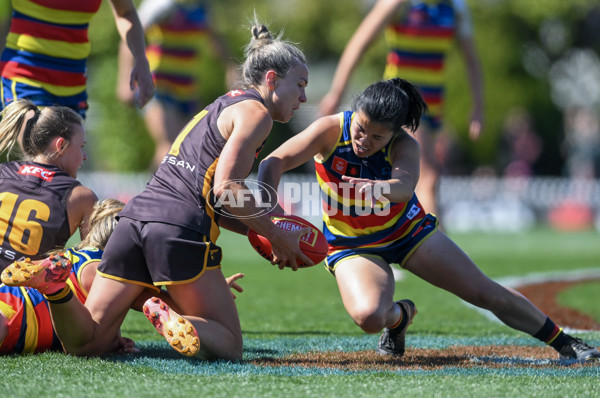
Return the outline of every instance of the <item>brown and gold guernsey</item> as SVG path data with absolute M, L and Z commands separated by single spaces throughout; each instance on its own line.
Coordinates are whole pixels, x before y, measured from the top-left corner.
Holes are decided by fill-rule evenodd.
M 222 111 L 227 107 L 245 100 L 264 102 L 256 90 L 232 90 L 217 99 L 194 117 L 179 134 L 154 176 L 143 191 L 129 202 L 119 215 L 140 221 L 161 222 L 180 226 L 200 232 L 215 243 L 219 234 L 218 215 L 213 212 L 215 200 L 212 194 L 214 173 L 222 150 L 226 141 L 217 128 L 217 121 Z
M 64 247 L 71 235 L 68 218 L 66 200 L 72 189 L 80 183 L 57 167 L 52 165 L 22 161 L 15 161 L 0 164 L 0 271 L 14 261 L 26 257 L 34 259 L 41 259 L 48 251 Z

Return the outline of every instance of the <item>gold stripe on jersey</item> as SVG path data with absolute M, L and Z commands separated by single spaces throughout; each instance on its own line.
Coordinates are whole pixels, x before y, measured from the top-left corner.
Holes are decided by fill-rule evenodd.
M 427 37 L 396 33 L 392 27 L 385 30 L 385 38 L 390 48 L 400 48 L 403 50 L 408 50 L 416 52 L 446 52 L 453 46 L 454 36 L 450 35 L 443 37 L 437 36 Z
M 68 87 L 39 82 L 39 81 L 17 76 L 11 79 L 12 83 L 12 88 L 13 98 L 18 98 L 16 92 L 16 83 L 22 83 L 34 87 L 43 87 L 44 89 L 52 94 L 59 96 L 69 96 L 79 94 L 85 90 L 85 85 Z
M 178 75 L 196 73 L 198 68 L 198 62 L 193 59 L 187 59 L 179 57 L 162 54 L 158 54 L 149 50 L 147 53 L 147 58 L 152 71 L 159 69 L 160 73 L 171 72 Z
M 442 85 L 445 81 L 443 69 L 437 70 L 430 70 L 420 67 L 409 67 L 405 66 L 399 67 L 392 64 L 387 64 L 384 73 L 384 79 L 390 79 L 401 75 L 403 79 L 405 79 L 415 84 L 438 86 Z
M 314 160 L 319 163 L 323 163 L 327 161 L 335 151 L 338 145 L 340 145 L 339 141 L 341 136 L 343 132 L 344 119 L 343 112 L 339 112 L 340 120 L 340 129 L 337 140 L 336 139 L 336 144 L 325 157 L 321 160 L 317 159 L 315 155 Z M 353 114 L 352 119 L 354 116 Z
M 209 111 L 205 109 L 195 115 L 193 119 L 186 126 L 177 137 L 172 146 L 168 154 L 172 156 L 178 156 L 179 154 L 180 147 L 183 141 L 195 125 L 200 122 L 200 121 Z
M 216 169 L 219 160 L 218 156 L 211 165 L 207 169 L 205 173 L 203 186 L 202 193 L 203 198 L 206 200 L 206 205 L 205 209 L 206 213 L 211 220 L 210 237 L 210 241 L 214 243 L 216 242 L 220 234 L 220 230 L 219 227 L 215 221 L 214 209 L 213 208 L 209 201 L 210 199 L 210 192 L 213 188 L 213 180 Z
M 25 1 L 12 1 L 15 10 L 26 15 L 48 22 L 70 25 L 88 24 L 95 14 L 91 12 L 83 12 L 67 10 L 63 10 L 48 8 L 27 0 Z
M 116 281 L 123 282 L 136 285 L 143 287 L 149 288 L 157 292 L 160 292 L 160 288 L 154 285 L 155 284 L 150 284 L 142 282 L 135 280 L 131 280 L 104 273 L 100 271 L 97 271 L 97 275 L 99 275 L 108 279 L 114 280 Z
M 345 222 L 340 220 L 332 219 L 324 211 L 323 219 L 331 233 L 342 236 L 353 237 L 373 234 L 385 229 L 392 227 L 404 214 L 404 209 L 383 225 L 376 225 L 372 227 L 364 227 L 354 228 Z
M 0 301 L 0 315 L 4 315 L 9 321 L 16 313 L 16 312 L 12 306 L 2 301 Z M 2 342 L 0 340 L 0 347 Z
M 377 201 L 373 207 L 371 204 L 371 200 L 353 199 L 343 196 L 343 189 L 339 188 L 337 191 L 330 186 L 337 184 L 331 181 L 324 181 L 321 176 L 317 174 L 317 180 L 320 187 L 321 191 L 331 199 L 346 207 L 351 207 L 355 206 L 363 208 L 369 208 L 376 212 L 381 213 L 385 208 L 389 206 L 391 202 L 383 197 L 384 201 Z M 342 181 L 342 183 L 351 185 Z
M 86 59 L 91 51 L 91 46 L 89 42 L 85 43 L 76 43 L 57 40 L 46 39 L 38 37 L 34 37 L 22 34 L 9 33 L 6 40 L 6 47 L 16 50 L 24 50 L 38 54 L 41 54 L 57 58 L 64 58 L 76 60 Z
M 25 339 L 23 349 L 23 353 L 33 353 L 37 347 L 39 326 L 32 301 L 24 287 L 20 287 L 25 303 L 24 302 L 26 317 L 26 328 Z

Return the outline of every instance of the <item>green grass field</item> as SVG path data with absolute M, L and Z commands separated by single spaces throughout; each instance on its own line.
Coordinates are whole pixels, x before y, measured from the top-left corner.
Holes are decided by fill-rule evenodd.
M 599 396 L 600 364 L 582 367 L 573 365 L 541 366 L 525 358 L 523 367 L 510 362 L 505 366 L 444 367 L 440 370 L 367 370 L 350 371 L 340 368 L 277 366 L 275 360 L 295 353 L 372 350 L 376 347 L 378 336 L 365 334 L 355 326 L 343 308 L 334 279 L 320 266 L 294 272 L 273 267 L 252 250 L 243 237 L 224 232 L 219 242 L 224 249 L 223 269 L 226 275 L 242 271 L 247 276 L 240 282 L 245 290 L 237 299 L 245 341 L 244 361 L 237 363 L 221 361 L 212 362 L 183 358 L 170 349 L 140 313 L 130 313 L 123 327 L 123 335 L 134 338 L 143 352 L 137 355 L 99 358 L 78 358 L 56 353 L 0 357 L 0 397 L 110 397 L 172 397 L 195 396 L 218 397 L 304 397 L 459 396 L 464 397 L 495 396 Z M 600 235 L 596 232 L 560 233 L 542 229 L 520 234 L 464 234 L 451 236 L 491 278 L 587 269 L 600 270 Z M 542 346 L 539 342 L 490 319 L 449 294 L 405 273 L 405 278 L 397 284 L 396 298 L 412 298 L 420 311 L 407 335 L 407 347 L 437 349 L 457 345 L 497 345 Z M 565 291 L 559 297 L 561 304 L 575 308 L 600 321 L 600 282 L 590 282 Z M 600 331 L 577 334 L 596 346 L 600 346 Z

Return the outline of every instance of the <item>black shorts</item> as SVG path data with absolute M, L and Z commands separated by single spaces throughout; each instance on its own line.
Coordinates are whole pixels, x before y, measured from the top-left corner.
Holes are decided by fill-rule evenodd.
M 125 282 L 152 288 L 158 290 L 160 286 L 187 283 L 191 282 L 201 277 L 205 270 L 219 268 L 222 260 L 222 251 L 220 247 L 210 242 L 207 237 L 200 233 L 183 227 L 159 222 L 142 222 L 125 217 L 121 217 L 105 248 L 101 262 L 98 267 L 98 273 L 104 277 Z

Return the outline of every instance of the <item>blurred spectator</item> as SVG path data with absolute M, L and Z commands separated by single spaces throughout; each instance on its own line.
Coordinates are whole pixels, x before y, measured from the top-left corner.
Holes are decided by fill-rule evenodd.
M 600 174 L 600 121 L 597 111 L 588 107 L 571 107 L 565 110 L 565 139 L 563 145 L 563 149 L 566 156 L 566 161 L 567 175 L 573 178 L 587 178 L 592 179 L 597 178 Z
M 502 148 L 500 156 L 501 168 L 501 172 L 504 177 L 529 177 L 535 175 L 535 164 L 540 157 L 542 150 L 542 141 L 539 135 L 533 126 L 533 121 L 530 114 L 527 110 L 520 108 L 516 108 L 510 112 L 505 121 L 502 139 Z

